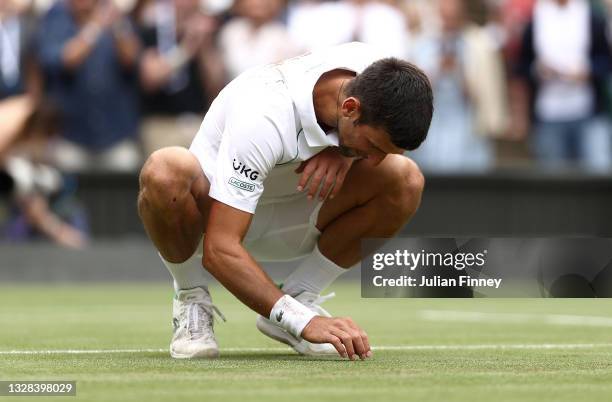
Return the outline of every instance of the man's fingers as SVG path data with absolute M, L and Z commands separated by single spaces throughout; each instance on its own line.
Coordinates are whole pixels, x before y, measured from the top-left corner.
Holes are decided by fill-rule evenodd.
M 369 342 L 368 336 L 366 332 L 359 327 L 351 318 L 347 318 L 346 321 L 349 326 L 356 331 L 357 331 L 358 335 L 361 338 L 366 354 L 369 350 L 371 353 L 371 348 Z
M 311 178 L 310 185 L 309 183 L 308 195 L 309 199 L 310 199 L 314 198 L 322 180 L 325 176 L 325 172 L 322 167 L 321 169 L 317 169 L 314 173 Z
M 351 335 L 347 332 L 339 328 L 337 328 L 331 333 L 341 339 L 349 359 L 354 360 L 355 353 L 355 349 L 353 343 L 353 339 Z
M 347 357 L 346 351 L 341 341 L 337 336 L 330 334 L 328 339 L 327 342 L 331 343 L 335 348 L 341 357 Z
M 300 179 L 298 183 L 298 191 L 303 191 L 307 183 L 316 167 L 314 163 L 306 163 L 309 161 L 304 161 L 296 171 L 298 173 L 302 172 Z
M 358 355 L 360 359 L 365 360 L 367 351 L 368 351 L 365 346 L 362 339 L 360 331 L 356 329 L 352 329 L 349 333 L 352 337 L 353 345 L 355 349 L 356 354 Z
M 363 342 L 366 353 L 366 357 L 370 357 L 372 354 L 371 349 L 371 345 L 370 347 L 368 336 L 366 332 L 362 330 L 360 330 L 360 335 Z
M 302 173 L 307 163 L 305 162 L 307 161 L 303 161 L 299 166 L 294 172 L 300 174 L 298 173 Z
M 353 345 L 355 346 L 355 350 L 362 360 L 366 358 L 371 357 L 372 353 L 367 334 L 349 317 L 347 317 L 342 319 L 347 328 L 349 328 L 344 331 L 353 335 Z
M 367 349 L 361 334 L 364 333 L 354 322 L 351 318 L 347 317 L 348 318 L 341 318 L 342 322 L 345 326 L 344 331 L 349 334 L 352 338 L 353 345 L 356 353 L 363 361 L 367 357 L 367 353 L 369 350 L 369 343 Z
M 315 317 L 304 329 L 302 336 L 306 339 L 318 343 L 331 343 L 341 357 L 347 357 L 351 360 L 359 359 L 364 360 L 372 356 L 366 333 L 360 328 L 349 318 L 337 318 Z
M 345 179 L 348 172 L 348 170 L 341 169 L 336 176 L 334 185 L 330 194 L 331 199 L 335 198 L 341 189 Z
M 334 184 L 335 175 L 328 171 L 324 181 L 323 185 L 319 194 L 319 198 L 322 202 L 329 194 L 330 190 Z

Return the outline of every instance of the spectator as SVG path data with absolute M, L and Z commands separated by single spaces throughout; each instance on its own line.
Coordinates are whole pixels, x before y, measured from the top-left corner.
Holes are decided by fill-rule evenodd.
M 506 128 L 506 105 L 505 80 L 501 56 L 488 33 L 483 29 L 468 22 L 466 18 L 464 1 L 460 0 L 441 0 L 439 4 L 440 32 L 422 36 L 412 47 L 411 59 L 428 73 L 433 85 L 435 112 L 427 139 L 422 146 L 411 154 L 424 170 L 447 171 L 467 170 L 480 171 L 490 168 L 494 162 L 494 153 L 490 138 L 502 135 Z
M 284 25 L 277 20 L 284 6 L 284 0 L 235 0 L 234 9 L 237 16 L 228 22 L 222 29 L 220 33 L 220 45 L 226 70 L 231 80 L 249 68 L 276 62 L 296 55 L 300 53 L 297 48 Z
M 317 48 L 330 46 L 351 41 L 359 41 L 373 45 L 387 54 L 402 57 L 408 45 L 408 32 L 402 12 L 395 6 L 383 2 L 370 0 L 344 0 L 333 2 L 315 2 L 307 0 L 301 0 L 289 9 L 288 28 L 296 44 L 303 50 L 313 50 Z
M 14 0 L 1 0 L 0 5 L 0 99 L 27 92 L 36 96 L 40 91 L 40 76 L 35 66 L 33 54 L 33 42 L 35 30 L 35 21 L 28 8 L 19 4 Z
M 173 145 L 188 146 L 195 135 L 209 104 L 219 91 L 225 80 L 223 68 L 218 52 L 214 44 L 214 34 L 218 24 L 213 18 L 203 13 L 198 0 L 157 0 L 150 3 L 142 13 L 140 32 L 145 47 L 140 66 L 140 72 L 142 92 L 142 103 L 145 117 L 141 129 L 142 144 L 147 155 L 160 148 Z
M 532 116 L 534 121 L 533 148 L 540 163 L 546 167 L 557 167 L 569 164 L 577 164 L 589 170 L 604 171 L 611 169 L 612 153 L 609 123 L 604 115 L 603 89 L 610 72 L 610 50 L 606 32 L 606 22 L 592 7 L 587 0 L 538 0 L 535 5 L 532 21 L 528 24 L 523 37 L 518 72 L 529 85 L 532 95 Z
M 504 52 L 507 59 L 513 64 L 518 60 L 520 53 L 522 38 L 525 29 L 532 17 L 535 0 L 508 0 L 499 5 L 499 11 L 501 22 L 506 36 Z
M 64 117 L 64 139 L 57 144 L 56 157 L 58 166 L 68 171 L 96 169 L 123 171 L 135 171 L 141 163 L 141 155 L 134 139 L 138 128 L 138 105 L 135 67 L 139 50 L 139 42 L 130 23 L 110 0 L 60 0 L 52 6 L 42 19 L 38 35 L 38 55 L 44 72 L 45 86 L 49 94 L 60 106 Z
M 26 224 L 60 245 L 73 248 L 82 248 L 85 244 L 86 238 L 84 233 L 69 223 L 64 222 L 51 208 L 49 198 L 60 191 L 62 184 L 61 175 L 52 167 L 43 163 L 45 148 L 51 136 L 57 133 L 58 121 L 58 114 L 49 104 L 33 101 L 31 96 L 22 95 L 3 99 L 0 103 L 0 115 L 4 116 L 0 125 L 0 195 L 9 195 L 24 217 Z

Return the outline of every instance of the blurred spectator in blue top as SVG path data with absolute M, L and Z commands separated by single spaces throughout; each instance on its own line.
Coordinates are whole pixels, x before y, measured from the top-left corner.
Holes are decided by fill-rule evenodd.
M 144 45 L 144 49 L 140 65 L 140 78 L 144 116 L 141 128 L 141 137 L 145 153 L 148 155 L 159 148 L 175 145 L 188 147 L 197 132 L 209 104 L 225 83 L 224 67 L 214 41 L 214 36 L 218 24 L 216 19 L 204 12 L 199 0 L 153 0 L 139 4 L 138 16 L 139 30 Z
M 100 169 L 132 171 L 139 167 L 141 159 L 139 151 L 133 139 L 138 130 L 138 113 L 136 75 L 135 68 L 139 50 L 139 42 L 130 23 L 122 14 L 111 0 L 60 0 L 42 17 L 38 37 L 38 54 L 44 73 L 45 85 L 49 95 L 60 105 L 64 118 L 64 141 L 58 142 L 56 156 L 58 166 L 69 171 Z
M 1 0 L 0 5 L 0 99 L 2 99 L 27 92 L 33 95 L 38 95 L 40 91 L 40 78 L 34 62 L 33 45 L 35 30 L 35 19 L 26 5 L 19 3 L 14 0 Z
M 532 113 L 534 121 L 533 146 L 538 160 L 546 167 L 560 167 L 575 164 L 587 169 L 597 171 L 608 171 L 612 165 L 612 153 L 609 123 L 604 115 L 603 90 L 611 68 L 610 50 L 606 32 L 606 20 L 596 12 L 587 0 L 538 0 L 535 5 L 532 21 L 525 30 L 518 69 L 520 76 L 529 82 L 532 94 Z

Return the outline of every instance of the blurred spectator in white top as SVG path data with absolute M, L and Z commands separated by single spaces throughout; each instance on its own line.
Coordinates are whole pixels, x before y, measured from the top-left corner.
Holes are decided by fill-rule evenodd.
M 141 163 L 141 155 L 135 139 L 138 129 L 138 103 L 136 79 L 136 67 L 140 46 L 131 23 L 115 4 L 113 0 L 58 0 L 48 11 L 41 20 L 37 37 L 37 54 L 43 69 L 45 89 L 60 107 L 64 120 L 63 140 L 57 143 L 56 154 L 56 165 L 67 171 L 101 170 L 136 171 Z
M 35 18 L 26 2 L 14 0 L 0 0 L 0 99 L 25 93 L 38 96 L 40 91 L 40 74 L 36 67 L 34 53 Z
M 288 25 L 289 31 L 299 47 L 304 50 L 311 50 L 347 42 L 358 41 L 374 45 L 383 52 L 398 57 L 404 56 L 405 50 L 408 45 L 408 31 L 406 27 L 406 20 L 394 1 L 383 2 L 371 0 L 345 0 L 330 2 L 322 2 L 307 0 L 302 0 L 289 7 Z
M 440 32 L 422 35 L 411 47 L 412 53 L 408 58 L 426 71 L 431 79 L 434 91 L 434 115 L 427 139 L 421 147 L 410 154 L 426 171 L 482 171 L 491 168 L 495 161 L 491 137 L 503 136 L 507 127 L 507 113 L 505 79 L 501 55 L 491 37 L 484 29 L 471 23 L 467 19 L 464 0 L 439 0 L 438 5 L 440 24 Z
M 223 26 L 220 33 L 219 43 L 227 73 L 229 79 L 233 79 L 242 72 L 252 67 L 273 63 L 295 56 L 300 53 L 289 34 L 284 24 L 278 20 L 285 5 L 285 0 L 235 0 L 234 5 L 234 12 L 236 16 Z
M 204 12 L 198 0 L 154 0 L 147 3 L 140 12 L 139 22 L 141 38 L 145 47 L 140 64 L 140 75 L 144 118 L 141 127 L 141 137 L 144 149 L 147 155 L 160 148 L 175 145 L 188 147 L 196 133 L 206 110 L 225 82 L 224 70 L 219 53 L 215 45 L 214 34 L 218 25 L 216 19 Z
M 544 167 L 557 168 L 577 165 L 586 169 L 596 171 L 608 171 L 612 166 L 612 150 L 609 124 L 604 114 L 603 90 L 611 68 L 609 43 L 606 34 L 606 23 L 604 18 L 598 14 L 587 0 L 538 0 L 535 5 L 532 22 L 527 26 L 523 39 L 518 69 L 520 76 L 530 83 L 532 94 L 532 116 L 534 120 L 533 147 L 538 160 Z
M 54 211 L 51 200 L 62 191 L 63 183 L 62 176 L 56 169 L 47 163 L 46 157 L 49 140 L 58 132 L 59 113 L 50 103 L 34 100 L 30 95 L 18 95 L 0 100 L 0 130 L 0 201 L 5 195 L 17 209 L 11 219 L 0 224 L 7 238 L 12 240 L 27 239 L 34 235 L 42 234 L 58 244 L 66 247 L 81 248 L 86 244 L 86 235 L 83 230 L 70 222 L 71 216 L 62 217 Z

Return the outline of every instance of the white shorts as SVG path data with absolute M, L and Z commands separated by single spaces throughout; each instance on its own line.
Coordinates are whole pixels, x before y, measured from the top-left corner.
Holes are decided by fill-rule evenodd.
M 243 244 L 257 262 L 289 261 L 299 259 L 308 255 L 313 251 L 321 233 L 316 226 L 318 215 L 323 203 L 320 201 L 308 200 L 306 194 L 302 197 L 288 201 L 262 204 L 258 206 L 254 215 L 249 229 L 245 237 Z M 203 255 L 203 241 L 194 255 L 201 259 Z
M 243 243 L 245 247 L 257 261 L 288 261 L 304 257 L 312 252 L 321 234 L 316 225 L 319 212 L 323 203 L 315 200 L 308 200 L 305 193 L 304 196 L 290 201 L 270 203 L 258 205 L 250 227 L 246 235 Z

